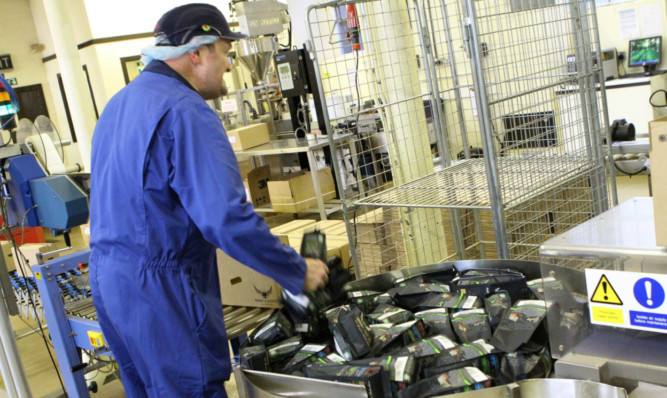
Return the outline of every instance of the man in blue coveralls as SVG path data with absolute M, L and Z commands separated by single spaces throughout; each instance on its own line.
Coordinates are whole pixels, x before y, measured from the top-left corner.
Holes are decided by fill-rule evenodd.
M 235 157 L 220 119 L 204 100 L 221 97 L 227 90 L 222 74 L 231 70 L 228 54 L 232 41 L 244 37 L 231 31 L 222 13 L 214 5 L 188 4 L 171 10 L 162 16 L 155 29 L 156 45 L 143 50 L 146 67 L 137 78 L 110 100 L 98 122 L 93 139 L 91 177 L 91 237 L 90 278 L 94 301 L 104 336 L 118 362 L 126 395 L 133 397 L 226 397 L 223 382 L 229 379 L 231 368 L 223 316 L 214 248 L 219 247 L 235 259 L 272 278 L 293 294 L 316 289 L 326 283 L 329 270 L 320 260 L 301 258 L 293 249 L 282 246 L 247 200 Z

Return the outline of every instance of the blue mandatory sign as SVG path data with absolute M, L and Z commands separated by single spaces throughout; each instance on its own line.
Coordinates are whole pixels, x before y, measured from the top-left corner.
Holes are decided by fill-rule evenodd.
M 649 278 L 642 278 L 636 282 L 633 289 L 634 295 L 638 303 L 644 307 L 652 309 L 659 307 L 665 302 L 665 292 L 660 283 L 653 279 Z

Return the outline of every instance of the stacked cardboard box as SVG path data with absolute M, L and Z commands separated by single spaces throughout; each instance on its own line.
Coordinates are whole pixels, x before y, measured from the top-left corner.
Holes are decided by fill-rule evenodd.
M 398 213 L 398 209 L 386 209 L 380 208 L 356 217 L 353 223 L 353 231 L 355 238 L 356 255 L 359 263 L 360 278 L 406 267 L 407 259 L 401 224 Z
M 326 234 L 327 248 L 327 257 L 340 257 L 344 267 L 349 267 L 352 265 L 349 247 L 349 240 L 347 236 L 344 222 L 339 220 L 325 220 L 317 222 L 314 220 L 295 220 L 271 229 L 271 232 L 278 236 L 284 244 L 291 246 L 296 250 L 300 251 L 302 238 L 305 233 L 311 232 L 316 230 Z
M 273 177 L 268 182 L 268 189 L 274 212 L 282 212 L 297 213 L 317 205 L 317 201 L 315 193 L 315 188 L 313 184 L 313 178 L 310 171 L 303 170 L 296 173 Z M 321 196 L 324 201 L 335 198 L 336 193 L 330 168 L 325 168 L 316 172 Z

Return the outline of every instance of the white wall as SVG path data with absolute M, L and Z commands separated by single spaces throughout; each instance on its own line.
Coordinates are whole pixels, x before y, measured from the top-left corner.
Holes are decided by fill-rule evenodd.
M 2 22 L 0 26 L 0 54 L 11 54 L 14 69 L 2 71 L 6 78 L 16 78 L 18 83 L 17 87 L 37 84 L 41 84 L 43 89 L 49 114 L 52 120 L 57 123 L 57 115 L 52 98 L 51 87 L 47 79 L 45 67 L 41 60 L 43 54 L 32 52 L 30 46 L 40 42 L 35 28 L 32 22 L 33 16 L 29 3 L 24 0 L 2 0 L 0 4 L 0 15 L 2 15 Z
M 87 17 L 94 38 L 110 37 L 140 33 L 152 32 L 160 16 L 170 9 L 191 2 L 180 0 L 162 0 L 158 1 L 134 0 L 116 0 L 112 1 L 90 0 L 81 0 L 86 4 Z M 228 1 L 213 1 L 199 0 L 196 2 L 212 4 L 219 8 L 228 19 L 229 17 Z
M 604 49 L 615 47 L 619 52 L 622 51 L 626 53 L 626 57 L 620 70 L 622 75 L 623 68 L 629 73 L 639 73 L 643 71 L 643 67 L 638 67 L 628 68 L 627 63 L 629 40 L 621 38 L 621 32 L 619 24 L 619 10 L 636 9 L 640 30 L 639 37 L 657 36 L 650 31 L 656 27 L 642 26 L 642 19 L 641 15 L 642 11 L 651 9 L 651 6 L 657 6 L 660 10 L 660 19 L 662 22 L 662 31 L 663 41 L 662 45 L 663 59 L 662 64 L 657 67 L 661 69 L 667 69 L 667 9 L 665 0 L 637 0 L 634 1 L 602 6 L 597 6 L 598 24 L 601 48 Z

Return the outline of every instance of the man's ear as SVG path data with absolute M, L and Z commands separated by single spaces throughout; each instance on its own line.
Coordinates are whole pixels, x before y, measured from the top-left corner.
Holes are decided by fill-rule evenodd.
M 197 65 L 201 64 L 201 59 L 202 55 L 201 52 L 201 48 L 194 51 L 188 53 L 190 59 L 193 64 L 193 65 Z

